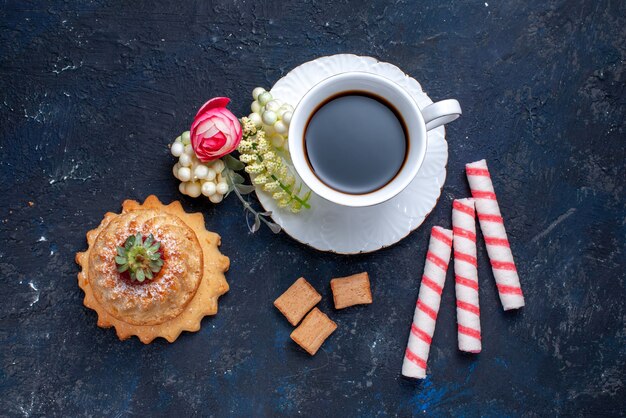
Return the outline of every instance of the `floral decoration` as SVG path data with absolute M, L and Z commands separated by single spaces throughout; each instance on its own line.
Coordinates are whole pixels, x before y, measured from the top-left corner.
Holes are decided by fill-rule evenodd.
M 252 113 L 238 120 L 226 107 L 231 99 L 224 97 L 216 97 L 205 103 L 198 112 L 189 131 L 184 132 L 176 138 L 170 149 L 173 156 L 178 157 L 178 161 L 173 168 L 173 174 L 180 181 L 179 192 L 192 197 L 206 196 L 213 203 L 217 204 L 232 192 L 238 197 L 247 214 L 248 226 L 251 232 L 256 232 L 264 222 L 274 233 L 280 232 L 281 227 L 270 220 L 271 212 L 257 212 L 245 196 L 255 191 L 255 186 L 270 194 L 280 207 L 295 213 L 310 208 L 309 200 L 312 193 L 301 183 L 296 180 L 288 150 L 288 132 L 293 110 L 292 106 L 279 101 L 263 88 L 257 87 L 253 92 Z M 245 173 L 250 177 L 252 184 L 246 184 Z

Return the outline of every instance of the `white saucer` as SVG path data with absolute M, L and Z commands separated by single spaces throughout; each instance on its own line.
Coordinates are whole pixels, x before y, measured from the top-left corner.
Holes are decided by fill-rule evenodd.
M 444 127 L 429 131 L 426 157 L 417 176 L 405 190 L 387 202 L 371 207 L 353 208 L 337 205 L 313 194 L 310 199 L 311 209 L 303 209 L 298 215 L 279 208 L 271 196 L 257 187 L 256 193 L 261 204 L 266 210 L 271 211 L 273 220 L 282 227 L 284 232 L 296 240 L 319 250 L 345 254 L 367 253 L 395 244 L 419 227 L 435 206 L 446 178 L 446 168 L 448 153 Z M 347 71 L 364 71 L 387 77 L 403 87 L 413 96 L 421 109 L 433 102 L 423 91 L 419 83 L 392 64 L 381 62 L 373 58 L 348 54 L 339 54 L 312 60 L 295 68 L 277 82 L 271 90 L 272 96 L 295 106 L 309 89 L 327 77 Z

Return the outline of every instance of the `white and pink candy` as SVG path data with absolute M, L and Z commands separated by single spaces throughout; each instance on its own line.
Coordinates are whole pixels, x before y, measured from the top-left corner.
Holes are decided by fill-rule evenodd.
M 407 377 L 425 379 L 427 362 L 438 313 L 447 270 L 450 258 L 453 234 L 451 230 L 445 229 L 436 225 L 432 230 L 422 279 L 408 343 L 403 362 L 402 374 Z
M 482 233 L 486 244 L 487 250 L 500 297 L 504 310 L 516 309 L 524 306 L 524 299 L 516 267 L 513 258 L 506 232 L 486 161 L 481 160 L 466 165 L 466 172 L 472 195 L 475 201 L 476 210 Z
M 481 332 L 478 287 L 476 236 L 474 200 L 470 198 L 454 200 L 452 214 L 454 266 L 457 319 L 458 343 L 459 350 L 478 354 L 481 350 Z

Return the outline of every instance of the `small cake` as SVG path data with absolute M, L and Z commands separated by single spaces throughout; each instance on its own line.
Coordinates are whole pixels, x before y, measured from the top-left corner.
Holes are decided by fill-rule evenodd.
M 280 296 L 274 301 L 274 305 L 287 319 L 293 326 L 297 325 L 300 321 L 321 299 L 321 295 L 311 286 L 307 280 L 301 277 L 297 280 Z
M 337 327 L 336 323 L 329 319 L 327 315 L 322 312 L 317 308 L 314 308 L 304 319 L 300 325 L 291 333 L 291 339 L 304 349 L 311 355 L 315 355 L 326 339 L 335 331 Z
M 341 309 L 352 306 L 362 304 L 371 304 L 373 301 L 370 286 L 369 276 L 367 272 L 363 272 L 346 277 L 332 279 L 330 282 L 334 303 L 336 309 Z
M 82 269 L 78 276 L 79 287 L 85 292 L 84 305 L 98 313 L 98 326 L 104 328 L 115 327 L 118 336 L 122 341 L 135 334 L 145 345 L 160 336 L 172 343 L 184 331 L 199 331 L 202 317 L 217 313 L 219 297 L 229 290 L 224 274 L 229 269 L 229 259 L 219 252 L 220 236 L 205 229 L 203 215 L 198 213 L 187 214 L 178 201 L 165 206 L 154 196 L 149 196 L 143 204 L 130 200 L 124 201 L 121 214 L 107 213 L 99 227 L 87 233 L 88 250 L 76 254 L 76 261 Z

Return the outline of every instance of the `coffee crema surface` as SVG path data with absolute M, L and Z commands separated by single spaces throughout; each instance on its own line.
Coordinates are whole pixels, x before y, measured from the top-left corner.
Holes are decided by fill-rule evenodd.
M 309 119 L 305 130 L 304 145 L 308 162 L 312 170 L 319 179 L 328 186 L 343 193 L 354 194 L 365 194 L 373 192 L 383 187 L 393 180 L 404 164 L 408 150 L 407 130 L 404 122 L 396 109 L 384 99 L 366 92 L 350 91 L 335 95 L 320 104 Z

